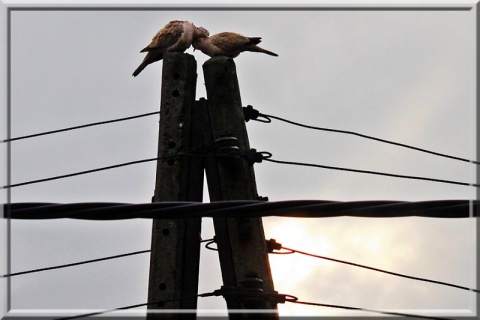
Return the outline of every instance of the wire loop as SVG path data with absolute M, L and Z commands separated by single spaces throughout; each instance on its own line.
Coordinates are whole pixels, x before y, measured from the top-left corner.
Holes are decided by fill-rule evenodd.
M 252 148 L 249 152 L 244 153 L 240 156 L 246 159 L 250 166 L 252 166 L 256 163 L 260 163 L 264 160 L 269 158 L 272 157 L 272 154 L 268 152 L 262 151 L 264 152 L 257 152 L 257 150 Z
M 215 240 L 211 240 L 213 241 L 210 241 L 205 244 L 205 248 L 213 251 L 218 251 L 218 248 L 212 247 L 211 245 L 217 242 Z
M 247 122 L 250 120 L 254 120 L 260 122 L 267 123 L 271 123 L 271 119 L 267 116 L 263 114 L 261 114 L 258 110 L 254 109 L 251 105 L 247 105 L 247 107 L 242 107 L 245 120 Z M 264 120 L 258 119 L 258 117 L 264 118 Z

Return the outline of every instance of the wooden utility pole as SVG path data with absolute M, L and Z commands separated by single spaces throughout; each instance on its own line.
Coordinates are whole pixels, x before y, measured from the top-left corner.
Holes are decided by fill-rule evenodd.
M 198 295 L 198 285 L 201 231 L 201 218 L 181 220 L 153 219 L 151 255 L 148 295 L 148 302 L 152 303 Z M 192 115 L 195 98 L 196 86 L 196 62 L 193 56 L 181 53 L 165 53 L 163 60 L 158 155 L 160 157 L 170 156 L 191 150 L 196 142 L 197 137 L 192 136 Z M 202 201 L 203 193 L 203 167 L 198 158 L 185 157 L 174 157 L 157 162 L 156 184 L 153 202 L 166 201 Z M 157 304 L 148 305 L 149 312 L 156 309 L 197 309 L 197 298 L 192 298 Z M 195 314 L 163 314 L 148 312 L 147 319 L 165 318 L 174 319 L 195 319 Z
M 236 288 L 263 285 L 263 292 L 274 293 L 274 287 L 269 262 L 263 227 L 262 218 L 237 218 L 233 219 L 219 218 L 214 218 L 214 224 L 224 287 L 229 288 Z M 210 58 L 203 66 L 210 120 L 210 128 L 213 144 L 218 153 L 239 154 L 249 152 L 250 148 L 244 119 L 235 63 L 233 59 L 222 56 Z M 258 200 L 253 167 L 243 158 L 219 157 L 207 162 L 206 173 L 210 197 L 211 201 L 238 200 Z M 242 299 L 234 295 L 230 297 L 225 296 L 228 309 L 270 309 L 272 313 L 263 317 L 278 319 L 275 302 L 267 301 L 260 299 Z M 248 313 L 238 316 L 249 317 Z

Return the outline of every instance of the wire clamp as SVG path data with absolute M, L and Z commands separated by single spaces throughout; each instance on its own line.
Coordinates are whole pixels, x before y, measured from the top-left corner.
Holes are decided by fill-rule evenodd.
M 261 114 L 258 110 L 254 109 L 251 105 L 247 105 L 247 107 L 243 107 L 243 113 L 245 121 L 248 122 L 249 120 L 253 120 L 266 123 L 270 123 L 272 121 L 271 120 L 268 116 Z M 259 119 L 259 117 L 262 118 L 264 119 Z
M 255 149 L 253 148 L 249 151 L 241 155 L 248 163 L 251 166 L 256 163 L 260 163 L 265 159 L 269 159 L 272 155 L 271 153 L 263 151 L 259 152 Z
M 249 105 L 246 106 L 248 107 L 243 107 L 243 114 L 246 122 L 253 119 L 253 120 L 257 119 L 260 113 L 259 111 L 253 108 L 253 106 Z
M 261 201 L 268 202 L 269 200 L 268 196 L 261 196 L 257 194 L 257 200 Z
M 235 300 L 247 309 L 265 309 L 265 303 L 269 303 L 273 305 L 280 303 L 284 303 L 287 301 L 295 301 L 298 299 L 293 296 L 285 294 L 280 294 L 276 291 L 270 292 L 264 292 L 263 287 L 263 280 L 259 278 L 256 273 L 250 273 L 245 275 L 245 280 L 239 282 L 239 287 L 229 286 L 223 286 L 219 289 L 214 291 L 212 295 L 219 296 L 223 296 L 226 300 L 230 299 Z
M 267 249 L 268 253 L 273 253 L 274 250 L 281 250 L 282 248 L 282 244 L 278 243 L 275 239 L 270 239 L 266 241 Z

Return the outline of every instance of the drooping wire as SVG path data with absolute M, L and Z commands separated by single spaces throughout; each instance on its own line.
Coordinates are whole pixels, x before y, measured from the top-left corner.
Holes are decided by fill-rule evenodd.
M 93 169 L 74 173 L 47 178 L 35 180 L 19 183 L 8 185 L 1 187 L 4 189 L 16 187 L 25 185 L 38 183 L 71 177 L 86 174 L 107 170 L 130 165 L 154 161 L 159 160 L 163 160 L 175 158 L 182 156 L 197 157 L 240 157 L 244 158 L 249 162 L 259 162 L 272 156 L 270 152 L 258 152 L 252 148 L 253 151 L 238 153 L 229 154 L 221 153 L 203 153 L 195 153 L 181 152 L 175 155 L 166 156 L 147 159 L 129 162 L 110 166 Z
M 95 172 L 112 169 L 125 166 L 141 163 L 159 160 L 165 160 L 165 159 L 177 157 L 176 155 L 174 156 L 169 156 L 153 158 L 135 161 L 120 164 L 104 167 L 83 171 L 62 175 L 41 179 L 35 180 L 19 183 L 8 185 L 1 187 L 4 189 L 16 187 L 25 185 L 32 184 L 49 181 L 66 178 Z
M 106 310 L 95 312 L 87 313 L 73 316 L 58 318 L 54 319 L 56 320 L 69 320 L 81 318 L 94 316 L 108 313 L 116 311 L 131 309 L 144 306 L 152 305 L 177 301 L 195 298 L 202 297 L 207 297 L 215 295 L 214 291 L 209 293 L 204 293 L 193 296 L 184 297 L 166 300 L 161 300 L 153 302 L 133 305 L 122 307 Z
M 143 251 L 139 251 L 123 254 L 111 256 L 95 259 L 82 261 L 80 262 L 73 263 L 55 266 L 49 267 L 30 270 L 3 275 L 0 277 L 5 278 L 27 274 L 34 273 L 51 270 L 69 267 L 77 266 L 79 265 L 91 263 L 103 261 L 107 260 L 120 258 L 128 256 L 136 255 L 146 253 L 152 251 L 150 250 L 141 250 Z
M 166 300 L 161 300 L 154 302 L 138 304 L 112 309 L 72 316 L 54 319 L 57 320 L 70 320 L 99 315 L 117 311 L 131 309 L 139 307 L 158 304 L 162 304 L 170 302 L 195 298 L 202 297 L 209 297 L 229 294 L 222 289 L 207 293 L 199 294 L 195 296 L 184 297 Z M 362 308 L 328 304 L 299 301 L 298 298 L 292 295 L 282 295 L 274 294 L 271 296 L 283 296 L 283 302 L 287 302 L 300 304 L 344 309 L 349 310 L 355 310 L 383 314 L 429 319 L 436 320 L 452 320 L 447 318 L 442 318 L 402 313 L 384 311 Z M 255 296 L 260 295 L 255 292 L 254 293 L 250 293 L 250 295 Z M 245 296 L 249 296 L 248 292 Z M 268 296 L 268 294 L 264 294 L 264 296 Z M 252 310 L 254 314 L 256 310 Z
M 423 177 L 415 176 L 403 175 L 372 171 L 346 168 L 338 167 L 307 163 L 287 161 L 277 160 L 269 158 L 271 159 L 265 159 L 263 160 L 281 164 L 301 166 L 314 167 L 319 168 L 336 170 L 376 175 L 407 179 L 428 181 L 459 185 L 465 186 L 480 187 L 480 184 L 477 184 L 461 182 L 456 181 L 439 179 Z
M 480 185 L 448 180 L 439 179 L 386 173 L 381 172 L 337 167 L 315 164 L 279 160 L 271 159 L 272 153 L 264 151 L 258 152 L 254 149 L 249 152 L 239 153 L 235 154 L 223 153 L 207 153 L 203 154 L 197 153 L 179 153 L 175 155 L 153 158 L 129 162 L 105 167 L 89 170 L 63 175 L 47 178 L 19 183 L 3 186 L 3 189 L 16 187 L 31 184 L 43 182 L 70 177 L 80 175 L 116 168 L 124 166 L 158 160 L 162 160 L 179 157 L 180 156 L 203 157 L 220 157 L 243 158 L 251 164 L 258 162 L 262 162 L 263 160 L 281 164 L 303 166 L 337 170 L 385 176 L 400 178 L 429 181 L 467 186 L 480 187 Z
M 400 316 L 418 318 L 437 320 L 453 320 L 453 319 L 428 316 L 413 314 L 393 312 L 384 311 L 369 309 L 357 307 L 352 307 L 339 305 L 319 303 L 301 301 L 297 300 L 292 300 L 288 299 L 285 301 L 298 304 L 317 306 L 344 309 L 349 310 L 353 310 L 369 312 L 382 314 Z
M 39 133 L 28 135 L 12 138 L 3 140 L 2 142 L 8 142 L 20 140 L 30 138 L 51 134 L 62 132 L 84 128 L 93 126 L 106 124 L 123 121 L 130 120 L 142 117 L 144 117 L 153 115 L 161 113 L 158 111 L 156 112 L 152 112 L 138 115 L 115 119 L 98 122 L 82 125 L 71 127 L 55 130 Z
M 447 154 L 436 152 L 421 148 L 416 147 L 409 145 L 370 136 L 356 132 L 343 130 L 320 127 L 307 125 L 296 122 L 279 117 L 271 115 L 261 113 L 254 109 L 250 105 L 243 108 L 244 112 L 248 115 L 245 117 L 246 121 L 253 120 L 266 123 L 270 123 L 272 118 L 281 121 L 294 125 L 309 129 L 331 132 L 353 135 L 364 138 L 368 139 L 398 146 L 411 149 L 422 152 L 432 154 L 438 156 L 461 161 L 475 164 L 479 165 L 480 163 L 479 161 L 469 160 L 464 158 L 453 156 Z M 258 117 L 263 118 L 262 120 L 256 118 Z
M 144 250 L 140 251 L 137 251 L 129 253 L 111 256 L 101 258 L 82 261 L 74 263 L 67 264 L 49 267 L 36 269 L 3 275 L 2 274 L 1 278 L 6 278 L 21 275 L 40 272 L 45 271 L 63 268 L 71 267 L 80 265 L 85 264 L 98 262 L 130 256 L 135 255 L 151 252 L 151 250 Z M 209 242 L 213 241 L 213 237 L 212 239 L 201 240 L 200 243 Z
M 428 279 L 425 278 L 415 277 L 399 273 L 389 271 L 382 269 L 367 266 L 359 264 L 327 257 L 306 252 L 290 248 L 285 247 L 277 242 L 273 239 L 267 240 L 267 247 L 274 249 L 268 251 L 274 254 L 273 250 L 279 250 L 279 248 L 287 250 L 286 254 L 297 253 L 317 258 L 350 265 L 375 271 L 409 279 L 426 282 L 442 285 L 473 292 L 480 293 L 480 290 L 470 288 L 458 285 L 445 282 Z
M 404 313 L 392 312 L 369 309 L 357 307 L 353 307 L 330 304 L 316 303 L 311 302 L 299 301 L 297 297 L 290 295 L 285 295 L 285 302 L 295 303 L 300 304 L 344 309 L 349 310 L 355 310 L 375 313 L 391 315 L 402 316 L 426 319 L 439 320 L 452 320 L 447 318 L 442 318 L 420 315 Z M 208 297 L 221 295 L 221 290 L 216 290 L 213 292 L 205 293 L 194 296 L 184 297 L 173 299 L 156 301 L 156 302 L 138 304 L 129 306 L 112 309 L 89 313 L 73 316 L 58 318 L 54 320 L 70 320 L 99 315 L 117 311 L 131 309 L 144 306 L 153 305 L 161 303 L 165 303 L 182 300 L 195 298 L 202 297 Z
M 340 260 L 325 257 L 308 253 L 294 249 L 284 247 L 273 239 L 270 239 L 267 243 L 267 247 L 277 250 L 284 249 L 289 252 L 273 252 L 274 253 L 286 253 L 284 254 L 298 253 L 333 261 L 352 265 L 395 275 L 413 279 L 451 286 L 457 288 L 479 292 L 478 290 L 470 289 L 463 287 L 442 282 L 408 276 L 379 269 L 365 266 Z M 158 301 L 153 303 L 147 303 L 134 305 L 91 313 L 56 319 L 57 320 L 67 320 L 93 316 L 120 310 L 124 310 L 148 305 L 175 301 L 185 299 L 190 299 L 196 297 L 200 297 L 217 296 L 222 294 L 223 290 L 215 290 L 214 292 L 201 294 L 194 296 L 175 299 Z M 428 319 L 441 319 L 438 318 L 400 313 L 396 313 L 352 307 L 317 303 L 298 301 L 298 299 L 291 295 L 283 295 L 287 297 L 285 301 L 302 304 L 354 310 L 364 311 L 402 316 L 423 318 Z M 72 266 L 82 264 L 123 257 L 136 254 L 150 252 L 150 250 L 145 250 L 126 254 L 97 259 L 71 264 L 22 272 L 3 276 L 4 277 L 48 270 Z M 215 238 L 202 240 L 199 242 L 207 242 L 207 245 L 211 244 L 215 242 Z M 272 253 L 272 249 L 268 251 Z
M 438 320 L 453 320 L 448 318 L 442 318 L 413 314 L 396 312 L 384 311 L 356 307 L 352 307 L 332 304 L 299 301 L 297 297 L 290 295 L 282 295 L 274 294 L 271 296 L 283 296 L 283 302 L 286 302 L 323 307 L 351 310 L 363 311 L 375 313 L 416 318 Z M 170 302 L 196 298 L 200 298 L 216 296 L 227 294 L 223 288 L 212 292 L 204 293 L 194 296 L 184 297 L 166 300 L 161 300 L 154 302 L 144 303 L 123 307 L 113 309 L 87 313 L 74 316 L 59 318 L 54 320 L 70 320 L 94 316 L 108 313 L 116 311 L 136 308 L 156 304 L 162 304 Z M 255 296 L 260 295 L 255 292 L 249 295 Z M 244 293 L 247 298 L 249 293 Z M 268 293 L 263 295 L 268 296 Z

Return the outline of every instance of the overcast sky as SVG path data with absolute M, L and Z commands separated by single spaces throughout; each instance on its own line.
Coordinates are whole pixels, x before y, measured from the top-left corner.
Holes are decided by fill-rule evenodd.
M 130 76 L 145 55 L 139 52 L 169 20 L 189 20 L 213 33 L 231 30 L 249 36 L 262 36 L 261 46 L 280 55 L 275 57 L 259 53 L 244 53 L 235 59 L 243 106 L 249 104 L 262 112 L 311 125 L 352 131 L 469 159 L 476 160 L 475 7 L 468 11 L 394 11 L 318 10 L 284 11 L 139 10 L 65 11 L 31 10 L 11 12 L 11 106 L 11 136 L 14 137 L 159 110 L 162 62 L 150 65 L 136 78 Z M 291 248 L 393 271 L 476 288 L 475 219 L 454 220 L 419 218 L 374 219 L 343 217 L 322 219 L 264 218 L 265 235 Z M 475 312 L 475 293 L 409 280 L 299 255 L 269 255 L 276 290 L 305 301 L 436 315 L 457 315 Z M 304 129 L 273 120 L 271 124 L 247 122 L 251 148 L 271 152 L 274 159 L 303 162 L 475 183 L 476 166 L 469 164 L 346 135 Z M 158 116 L 11 142 L 11 183 L 17 183 L 153 157 L 157 155 Z M 26 311 L 77 309 L 78 314 L 93 309 L 108 309 L 147 302 L 149 254 L 11 278 L 11 308 Z M 61 220 L 11 222 L 11 272 L 16 272 L 149 249 L 151 239 L 151 221 L 142 219 L 108 222 Z M 476 199 L 476 188 L 470 187 L 268 163 L 255 164 L 258 193 L 273 201 L 303 199 L 350 201 L 355 200 L 409 200 Z M 149 203 L 154 189 L 156 165 L 152 162 L 11 189 L 11 202 L 110 202 Z M 217 252 L 202 249 L 199 293 L 214 291 L 222 286 Z M 288 304 L 279 306 L 280 315 L 343 315 L 352 313 L 342 310 Z M 206 96 L 201 66 L 209 57 L 189 49 L 198 62 L 197 98 Z M 223 298 L 199 298 L 199 309 L 226 312 Z M 211 219 L 204 219 L 202 238 L 207 239 L 214 235 Z

